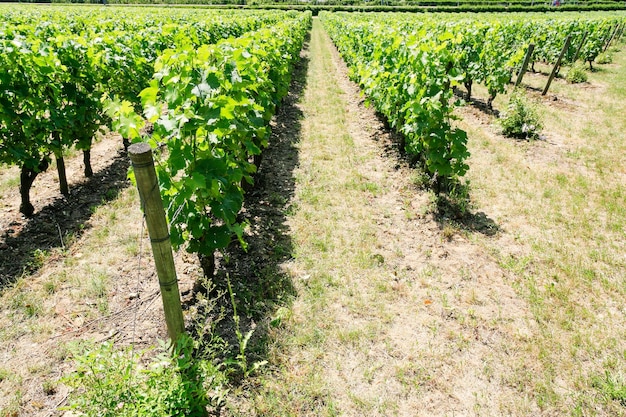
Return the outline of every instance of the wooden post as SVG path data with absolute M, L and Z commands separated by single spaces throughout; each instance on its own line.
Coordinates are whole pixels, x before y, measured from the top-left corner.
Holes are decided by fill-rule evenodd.
M 619 42 L 623 34 L 626 24 L 622 24 L 618 33 L 615 39 L 616 42 Z
M 571 35 L 568 35 L 565 40 L 565 42 L 561 52 L 556 62 L 550 75 L 546 85 L 541 95 L 546 95 L 551 83 L 555 76 L 559 68 L 564 55 L 569 47 L 571 39 Z
M 572 63 L 575 63 L 578 59 L 583 46 L 584 46 L 585 43 L 588 36 L 588 31 L 585 31 L 583 37 L 583 38 L 577 49 L 573 59 Z
M 139 143 L 130 146 L 128 150 L 134 171 L 143 211 L 145 216 L 158 276 L 168 333 L 173 343 L 184 333 L 184 323 L 175 267 L 167 224 L 157 181 L 151 147 L 145 143 Z
M 515 83 L 515 87 L 519 86 L 527 69 L 527 67 L 533 54 L 535 45 L 533 44 L 529 44 L 527 53 L 523 62 L 522 66 L 518 75 Z
M 611 43 L 615 43 L 619 41 L 621 34 L 621 33 L 623 29 L 624 23 L 618 23 L 617 27 L 612 40 L 611 39 Z
M 617 24 L 614 31 L 612 31 L 612 35 L 610 36 L 603 49 L 603 52 L 607 52 L 606 51 L 610 45 L 616 34 L 619 29 L 619 24 Z

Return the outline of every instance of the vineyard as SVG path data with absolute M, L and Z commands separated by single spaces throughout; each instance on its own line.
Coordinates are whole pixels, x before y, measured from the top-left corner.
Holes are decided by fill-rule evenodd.
M 620 11 L 577 14 L 431 14 L 322 12 L 313 20 L 310 11 L 9 6 L 0 6 L 0 281 L 3 303 L 0 325 L 0 416 L 145 415 L 468 415 L 625 415 L 626 389 L 622 307 L 624 259 L 623 164 L 616 159 L 626 143 L 616 103 L 623 103 L 623 37 L 626 15 Z M 150 145 L 182 292 L 187 335 L 158 355 L 153 348 L 167 333 L 154 300 L 158 294 L 147 236 L 138 213 L 144 204 L 126 180 L 128 145 L 141 142 Z M 525 96 L 541 111 L 543 123 L 521 121 L 527 140 L 509 139 L 496 127 Z M 585 84 L 569 84 L 562 77 L 575 69 L 592 79 Z
M 565 57 L 571 62 L 580 59 L 591 64 L 616 33 L 623 29 L 624 18 L 606 19 L 536 20 L 529 23 L 522 16 L 508 21 L 496 18 L 490 23 L 478 23 L 473 20 L 441 17 L 430 20 L 407 15 L 398 15 L 390 25 L 388 18 L 354 14 L 323 14 L 321 18 L 367 97 L 395 128 L 403 134 L 405 151 L 421 160 L 427 172 L 445 179 L 462 176 L 467 172 L 467 134 L 452 125 L 454 106 L 452 102 L 454 85 L 462 82 L 467 90 L 466 99 L 470 99 L 474 82 L 484 85 L 489 93 L 488 104 L 490 108 L 497 94 L 505 92 L 514 75 L 519 73 L 523 58 L 529 44 L 535 44 L 532 65 L 536 61 L 555 63 L 566 38 L 571 40 Z
M 340 11 L 357 12 L 401 12 L 422 13 L 445 12 L 536 12 L 593 11 L 626 10 L 624 3 L 617 0 L 565 0 L 561 1 L 511 0 L 504 1 L 500 0 L 385 0 L 378 2 L 374 2 L 367 0 L 327 0 L 321 1 L 315 0 L 309 1 L 301 0 L 285 1 L 263 0 L 157 0 L 153 1 L 145 0 L 107 0 L 105 4 L 114 5 L 126 5 L 130 4 L 147 6 L 170 5 L 176 7 L 193 7 L 250 9 L 311 11 L 315 17 L 321 11 L 336 12 Z M 40 1 L 24 0 L 23 3 L 81 3 L 102 4 L 104 0 L 44 0 Z

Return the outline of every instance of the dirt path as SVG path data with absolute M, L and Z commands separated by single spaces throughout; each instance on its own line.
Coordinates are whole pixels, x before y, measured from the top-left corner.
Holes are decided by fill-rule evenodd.
M 506 276 L 490 256 L 470 241 L 473 232 L 461 233 L 433 215 L 429 194 L 412 185 L 413 171 L 404 165 L 392 149 L 390 137 L 371 109 L 365 107 L 356 86 L 348 80 L 346 68 L 317 20 L 311 36 L 308 83 L 300 104 L 303 115 L 299 158 L 301 162 L 295 173 L 296 187 L 290 224 L 295 248 L 294 259 L 283 266 L 291 275 L 299 293 L 288 321 L 273 351 L 274 374 L 260 378 L 261 392 L 235 405 L 233 415 L 359 416 L 388 415 L 410 416 L 467 415 L 493 415 L 529 413 L 535 410 L 516 391 L 524 372 L 525 357 L 532 349 L 525 345 L 534 331 L 526 305 L 517 296 Z

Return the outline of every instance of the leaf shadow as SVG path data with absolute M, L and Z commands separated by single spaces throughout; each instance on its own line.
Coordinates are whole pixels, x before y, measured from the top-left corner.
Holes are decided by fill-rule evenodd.
M 485 213 L 481 211 L 472 212 L 469 196 L 470 190 L 468 185 L 457 182 L 456 186 L 461 195 L 454 196 L 454 193 L 440 192 L 435 191 L 432 182 L 427 180 L 422 183 L 419 188 L 431 189 L 435 196 L 434 206 L 431 212 L 441 231 L 448 225 L 452 223 L 457 227 L 468 232 L 480 233 L 486 236 L 494 236 L 502 231 L 499 225 Z M 403 135 L 392 128 L 383 114 L 376 112 L 376 116 L 390 140 L 384 141 L 381 145 L 385 156 L 389 158 L 395 158 L 398 162 L 396 169 L 405 164 L 416 170 L 422 170 L 418 161 L 404 150 L 405 139 Z M 479 106 L 483 106 L 485 112 L 498 117 L 499 112 L 488 108 L 485 101 L 476 100 Z M 463 94 L 460 90 L 455 89 L 455 95 L 459 96 Z
M 94 213 L 94 209 L 116 199 L 121 191 L 130 185 L 127 176 L 129 161 L 125 152 L 119 151 L 108 166 L 97 172 L 91 177 L 71 187 L 69 198 L 60 196 L 29 218 L 13 221 L 2 233 L 0 241 L 4 242 L 4 249 L 0 250 L 0 289 L 17 281 L 20 277 L 37 272 L 43 265 L 42 257 L 56 249 L 67 249 L 65 242 L 71 236 L 75 240 L 91 227 L 88 221 Z
M 453 91 L 455 96 L 463 100 L 468 103 L 473 107 L 479 110 L 485 114 L 491 116 L 498 118 L 500 115 L 500 111 L 489 106 L 488 101 L 475 97 L 473 97 L 468 100 L 467 97 L 467 93 L 463 91 L 457 87 L 453 87 Z
M 462 230 L 473 233 L 479 233 L 490 237 L 495 236 L 502 231 L 501 227 L 483 211 L 474 212 L 465 206 L 466 202 L 460 202 L 456 201 L 443 194 L 439 194 L 436 198 L 433 214 L 440 230 L 444 230 L 445 227 L 451 224 Z

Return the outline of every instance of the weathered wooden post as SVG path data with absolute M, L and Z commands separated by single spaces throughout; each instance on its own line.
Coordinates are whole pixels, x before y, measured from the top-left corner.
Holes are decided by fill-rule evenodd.
M 527 67 L 533 54 L 535 45 L 533 44 L 529 44 L 528 50 L 519 73 L 516 80 L 515 85 L 515 87 L 519 86 L 527 69 Z
M 158 276 L 168 333 L 173 343 L 184 333 L 184 323 L 177 279 L 169 233 L 156 176 L 151 148 L 146 142 L 130 145 L 128 151 L 133 167 L 142 207 L 145 216 Z
M 620 25 L 621 24 L 617 24 L 614 31 L 611 32 L 613 33 L 609 36 L 608 40 L 604 46 L 603 51 L 604 53 L 608 49 L 611 43 L 615 37 L 619 29 Z
M 589 31 L 585 31 L 583 37 L 583 38 L 577 49 L 573 59 L 571 63 L 575 63 L 578 59 L 580 55 L 581 50 L 585 43 L 589 33 L 587 32 Z
M 622 24 L 618 33 L 615 39 L 617 43 L 621 38 L 623 34 L 626 24 Z
M 541 95 L 546 95 L 547 92 L 561 64 L 562 59 L 569 47 L 571 41 L 571 37 L 572 36 L 568 35 L 565 40 L 563 48 L 555 64 L 551 73 L 544 89 Z

